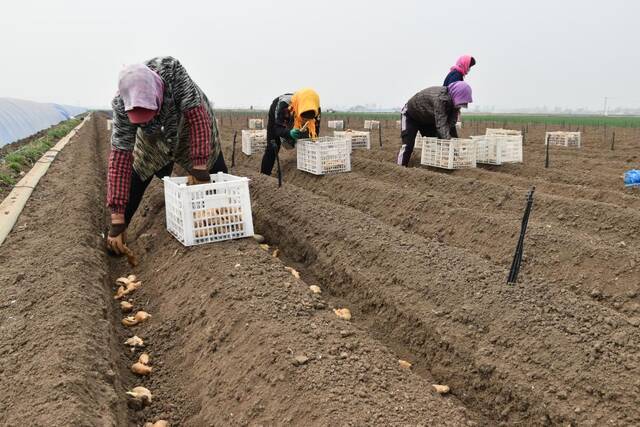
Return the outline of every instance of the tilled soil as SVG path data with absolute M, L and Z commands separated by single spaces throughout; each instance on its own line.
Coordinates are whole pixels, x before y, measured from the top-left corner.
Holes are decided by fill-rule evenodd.
M 0 424 L 9 426 L 78 425 L 123 425 L 126 419 L 125 404 L 121 394 L 122 387 L 113 354 L 118 346 L 114 339 L 107 279 L 109 271 L 100 233 L 104 223 L 104 164 L 106 160 L 99 145 L 99 129 L 104 123 L 92 117 L 59 155 L 32 195 L 16 226 L 0 249 L 0 391 Z
M 1 296 L 1 401 L 1 425 L 138 425 L 163 418 L 173 425 L 365 425 L 475 425 L 485 418 L 464 407 L 453 395 L 438 395 L 432 387 L 433 379 L 399 366 L 400 355 L 370 335 L 367 330 L 335 316 L 333 302 L 311 292 L 307 284 L 284 269 L 284 263 L 250 239 L 186 249 L 164 231 L 163 199 L 160 182 L 153 183 L 128 233 L 142 264 L 132 270 L 123 259 L 108 258 L 103 251 L 105 171 L 108 136 L 104 117 L 96 114 L 58 158 L 35 191 L 12 234 L 0 250 L 3 265 Z M 153 316 L 146 324 L 127 329 L 120 322 L 123 316 L 113 298 L 115 277 L 135 273 L 144 285 L 129 298 L 137 310 L 146 310 Z M 145 409 L 127 402 L 126 391 L 136 386 L 147 386 L 153 394 L 153 403 Z M 153 370 L 149 378 L 137 377 L 128 369 L 142 351 L 149 353 Z M 132 351 L 123 342 L 134 333 L 145 340 L 145 349 Z
M 336 296 L 358 308 L 356 317 L 387 345 L 409 351 L 420 365 L 440 382 L 447 382 L 465 405 L 497 423 L 600 425 L 606 423 L 629 425 L 637 423 L 639 414 L 628 406 L 637 398 L 638 281 L 636 192 L 623 189 L 622 172 L 633 166 L 637 129 L 617 130 L 615 151 L 603 143 L 596 129 L 587 129 L 581 150 L 551 147 L 551 169 L 544 169 L 543 127 L 528 130 L 524 164 L 451 172 L 419 167 L 419 149 L 410 168 L 402 169 L 393 164 L 400 143 L 397 129 L 383 128 L 383 149 L 375 143 L 371 151 L 353 151 L 353 173 L 318 178 L 295 170 L 295 152 L 281 151 L 285 185 L 278 190 L 275 179 L 266 180 L 257 174 L 260 155 L 248 158 L 240 153 L 238 173 L 252 178 L 254 211 L 258 227 Z M 526 191 L 534 184 L 537 188 L 525 251 L 524 269 L 516 288 L 508 287 L 505 283 L 519 229 Z
M 250 239 L 186 249 L 165 231 L 164 224 L 155 213 L 162 214 L 162 187 L 158 181 L 150 190 L 149 211 L 154 213 L 137 219 L 132 228 L 142 260 L 138 275 L 145 285 L 133 298 L 137 309 L 142 308 L 153 314 L 151 321 L 132 330 L 148 344 L 146 349 L 158 363 L 150 378 L 139 382 L 149 388 L 160 399 L 141 414 L 141 419 L 167 419 L 176 425 L 387 425 L 475 425 L 473 416 L 454 398 L 438 396 L 432 389 L 431 381 L 399 367 L 398 356 L 375 340 L 364 330 L 336 317 L 329 302 L 311 292 L 305 282 L 297 279 L 284 269 L 285 264 Z
M 281 153 L 285 185 L 257 173 L 260 155 L 246 158 L 237 146 L 235 174 L 251 177 L 254 222 L 271 247 L 265 251 L 252 238 L 186 249 L 165 231 L 162 186 L 158 180 L 151 185 L 129 231 L 129 239 L 141 262 L 137 269 L 104 254 L 102 235 L 106 221 L 104 202 L 108 134 L 104 115 L 95 114 L 40 182 L 10 237 L 0 248 L 0 390 L 0 425 L 138 425 L 163 418 L 173 425 L 638 425 L 638 344 L 640 320 L 637 256 L 637 194 L 622 188 L 621 172 L 634 166 L 637 130 L 616 129 L 616 147 L 612 152 L 598 129 L 584 129 L 582 150 L 552 148 L 551 169 L 544 169 L 543 127 L 528 127 L 524 164 L 449 172 L 417 167 L 418 149 L 410 168 L 400 168 L 393 163 L 400 138 L 390 122 L 383 129 L 383 148 L 374 131 L 371 151 L 354 151 L 352 173 L 322 177 L 308 175 L 295 169 L 295 151 Z M 524 207 L 524 195 L 532 184 L 537 188 L 519 284 L 510 288 L 505 282 Z M 115 293 L 114 279 L 134 272 L 143 284 L 129 299 L 137 310 L 148 311 L 153 317 L 140 326 L 125 329 Z M 244 119 L 220 116 L 226 159 L 230 161 L 232 132 L 243 127 Z M 127 402 L 125 391 L 141 384 L 153 392 L 153 402 L 145 409 Z M 128 369 L 143 350 L 151 356 L 151 376 L 138 378 Z M 134 334 L 145 340 L 145 349 L 131 351 L 123 341 Z M 352 321 L 337 319 L 332 308 L 350 308 Z M 431 384 L 448 384 L 451 394 L 437 395 Z M 283 268 L 289 264 L 302 272 L 299 280 Z M 309 291 L 310 284 L 321 286 L 320 296 Z M 410 369 L 400 367 L 399 358 L 413 363 Z M 482 133 L 484 128 L 473 124 L 472 133 Z M 362 126 L 351 118 L 350 127 Z

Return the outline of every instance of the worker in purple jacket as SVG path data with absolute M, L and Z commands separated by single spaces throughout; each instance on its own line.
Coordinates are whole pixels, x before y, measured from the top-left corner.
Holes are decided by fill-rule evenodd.
M 465 108 L 472 102 L 472 88 L 465 82 L 459 81 L 453 83 L 447 87 L 439 86 L 431 87 L 423 90 L 414 95 L 403 108 L 401 114 L 401 131 L 402 145 L 397 158 L 397 163 L 402 166 L 408 166 L 415 143 L 418 130 L 424 137 L 436 137 L 440 139 L 449 139 L 458 137 L 455 125 L 460 109 Z

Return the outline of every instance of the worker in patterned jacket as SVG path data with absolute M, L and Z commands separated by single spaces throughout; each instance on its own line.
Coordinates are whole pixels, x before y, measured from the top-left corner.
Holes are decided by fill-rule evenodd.
M 472 89 L 466 82 L 457 81 L 447 87 L 441 86 L 431 87 L 423 90 L 414 95 L 403 108 L 401 112 L 401 133 L 402 145 L 397 158 L 397 163 L 402 166 L 408 166 L 414 147 L 418 131 L 425 137 L 436 137 L 442 139 L 458 138 L 457 131 L 455 125 L 460 109 L 465 108 L 472 102 Z
M 321 113 L 319 95 L 312 89 L 306 88 L 300 90 L 293 94 L 284 94 L 273 100 L 268 113 L 267 134 L 267 146 L 264 153 L 261 166 L 261 173 L 271 175 L 278 151 L 283 144 L 287 149 L 293 149 L 298 139 L 307 138 L 314 138 L 319 134 L 320 128 Z
M 209 101 L 201 89 L 195 84 L 179 61 L 171 57 L 156 57 L 144 63 L 128 66 L 120 72 L 117 94 L 112 102 L 113 114 L 113 127 L 108 168 L 107 204 L 111 211 L 111 221 L 107 244 L 108 249 L 119 255 L 127 252 L 125 231 L 140 203 L 146 189 L 155 174 L 159 179 L 170 175 L 176 162 L 189 173 L 189 184 L 210 183 L 209 173 L 227 172 L 220 146 L 215 117 Z

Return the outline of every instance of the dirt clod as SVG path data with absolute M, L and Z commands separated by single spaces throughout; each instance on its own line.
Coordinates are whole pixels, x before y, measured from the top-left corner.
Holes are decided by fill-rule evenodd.
M 296 355 L 293 360 L 292 362 L 294 366 L 298 366 L 306 364 L 309 360 L 309 359 L 307 356 L 303 355 Z

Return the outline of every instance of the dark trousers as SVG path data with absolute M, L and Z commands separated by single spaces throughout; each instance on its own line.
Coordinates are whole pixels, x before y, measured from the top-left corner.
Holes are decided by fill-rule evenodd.
M 131 183 L 130 187 L 129 200 L 125 210 L 125 221 L 128 226 L 133 216 L 137 210 L 145 192 L 153 177 L 153 176 L 143 181 L 133 167 L 132 170 Z M 228 173 L 228 170 L 221 151 L 213 166 L 209 171 L 211 174 L 219 172 Z M 174 163 L 172 162 L 162 168 L 153 175 L 161 179 L 172 174 Z
M 402 111 L 401 116 L 401 134 L 402 146 L 398 154 L 397 163 L 402 166 L 408 166 L 415 144 L 415 140 L 419 131 L 423 137 L 437 137 L 437 132 L 430 126 L 423 126 L 408 115 L 405 106 Z
M 276 159 L 278 153 L 280 149 L 280 141 L 277 137 L 275 141 L 267 141 L 267 145 L 264 152 L 261 165 L 261 174 L 271 175 Z
M 280 149 L 280 138 L 276 135 L 275 126 L 276 128 L 275 119 L 276 110 L 279 98 L 273 99 L 273 101 L 269 109 L 267 123 L 267 145 L 264 152 L 261 164 L 261 174 L 271 175 L 276 159 L 278 153 Z
M 418 131 L 424 137 L 439 137 L 436 128 L 430 125 L 423 125 L 411 117 L 407 112 L 407 107 L 405 106 L 402 111 L 401 116 L 401 134 L 402 146 L 398 154 L 397 162 L 399 165 L 407 167 L 409 163 L 415 145 L 415 141 Z M 456 138 L 458 137 L 455 123 L 450 129 L 451 137 Z

